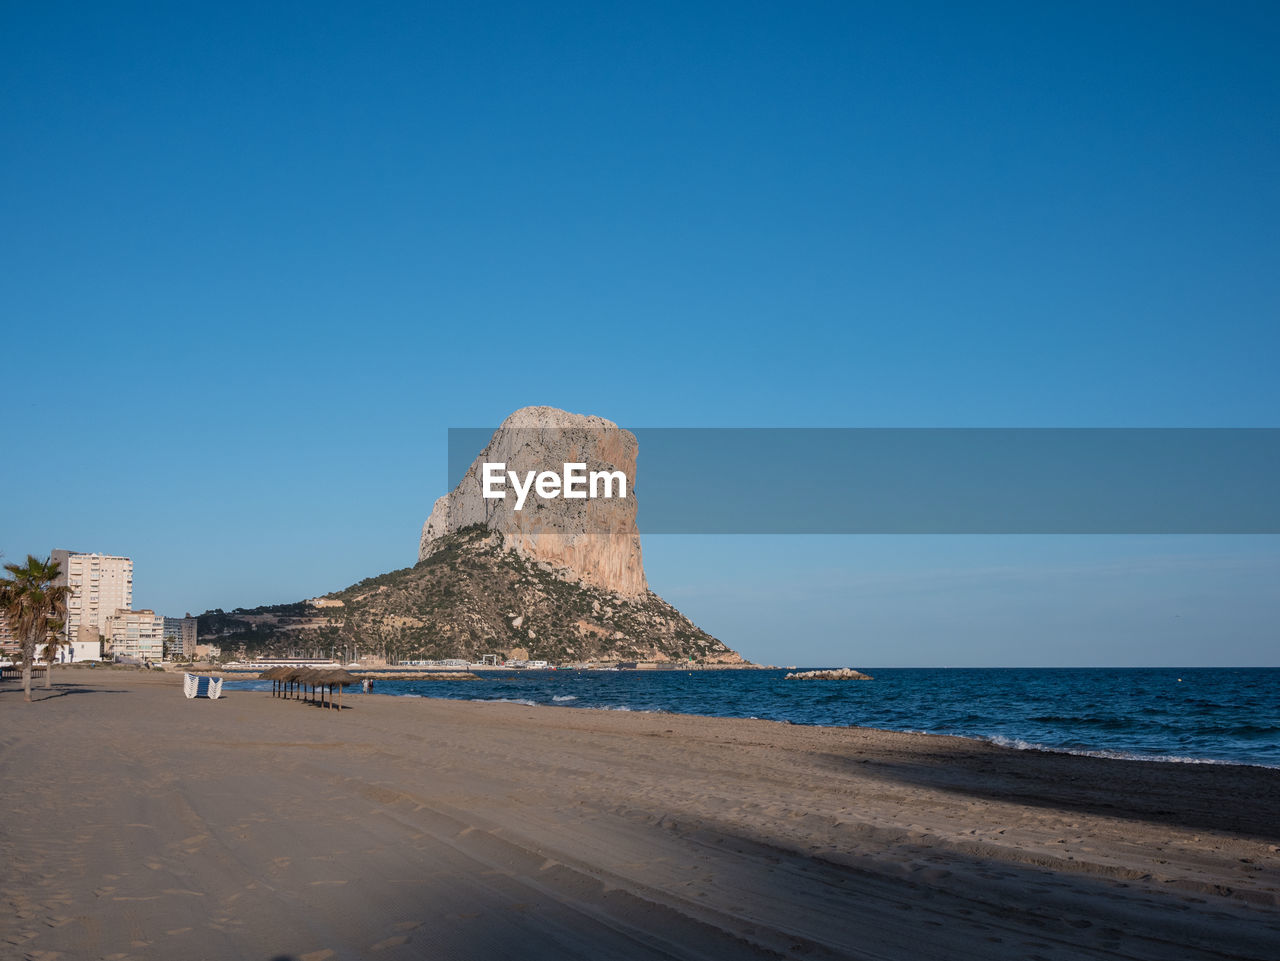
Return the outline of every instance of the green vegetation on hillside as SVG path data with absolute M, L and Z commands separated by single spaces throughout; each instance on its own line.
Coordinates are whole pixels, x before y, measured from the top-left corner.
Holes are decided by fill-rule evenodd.
M 329 597 L 343 602 L 343 607 L 315 608 L 304 602 L 228 612 L 217 610 L 200 615 L 199 631 L 201 639 L 261 655 L 325 653 L 335 649 L 377 654 L 391 661 L 479 657 L 522 649 L 532 658 L 558 663 L 604 660 L 738 661 L 736 655 L 651 592 L 636 598 L 625 598 L 576 582 L 501 546 L 497 535 L 479 524 L 443 538 L 435 552 L 415 566 L 368 578 Z

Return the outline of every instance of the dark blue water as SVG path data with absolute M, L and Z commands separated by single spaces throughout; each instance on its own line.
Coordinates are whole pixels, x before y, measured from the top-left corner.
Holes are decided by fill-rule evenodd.
M 1185 762 L 1226 762 L 1280 767 L 1280 668 L 1086 669 L 867 669 L 874 681 L 787 681 L 783 671 L 544 671 L 485 673 L 479 682 L 376 681 L 375 693 L 480 700 L 505 700 L 537 705 L 760 718 L 826 727 L 856 725 L 903 731 L 922 731 L 986 739 L 1009 746 Z M 227 687 L 269 689 L 269 682 L 228 682 Z

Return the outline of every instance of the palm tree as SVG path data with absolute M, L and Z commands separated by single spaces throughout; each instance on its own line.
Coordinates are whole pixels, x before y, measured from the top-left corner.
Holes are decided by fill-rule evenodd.
M 20 641 L 23 666 L 23 681 L 25 701 L 30 702 L 31 672 L 38 644 L 43 639 L 56 650 L 56 641 L 48 641 L 50 630 L 60 630 L 65 617 L 69 586 L 54 584 L 61 572 L 59 563 L 29 555 L 25 566 L 5 563 L 4 567 L 10 576 L 0 580 L 0 605 L 4 609 L 12 631 Z M 51 686 L 51 677 L 46 675 L 46 687 Z
M 65 627 L 65 620 L 50 617 L 47 627 L 46 642 L 41 651 L 41 657 L 46 662 L 45 689 L 51 689 L 52 668 L 57 659 L 59 649 L 66 644 L 66 639 L 63 634 Z

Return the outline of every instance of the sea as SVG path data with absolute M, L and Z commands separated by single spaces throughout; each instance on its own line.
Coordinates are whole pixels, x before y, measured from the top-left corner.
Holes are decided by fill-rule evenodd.
M 482 672 L 478 681 L 375 681 L 374 694 L 520 703 L 526 705 L 766 719 L 797 724 L 834 727 L 855 726 L 971 737 L 1014 748 L 1180 763 L 1222 763 L 1280 767 L 1280 668 L 985 668 L 927 669 L 862 667 L 874 681 L 787 680 L 783 670 L 629 670 L 607 671 L 538 670 Z M 226 689 L 270 689 L 270 681 L 227 681 Z M 345 697 L 361 697 L 353 687 Z

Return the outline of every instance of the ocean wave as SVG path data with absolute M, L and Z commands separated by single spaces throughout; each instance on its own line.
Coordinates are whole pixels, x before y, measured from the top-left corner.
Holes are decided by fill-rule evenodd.
M 573 701 L 578 699 L 576 695 L 555 695 L 551 698 L 553 702 L 561 703 L 566 702 Z
M 621 705 L 602 706 L 602 709 L 611 711 L 628 712 L 650 714 L 658 714 L 671 713 L 667 710 L 660 707 L 646 708 L 634 707 L 625 704 Z
M 1198 733 L 1204 735 L 1225 735 L 1241 737 L 1256 737 L 1272 735 L 1280 731 L 1280 725 L 1263 725 L 1251 723 L 1231 724 L 1203 725 Z
M 1134 730 L 1141 728 L 1171 728 L 1167 723 L 1150 721 L 1141 724 L 1136 719 L 1111 715 L 1074 716 L 1066 715 L 1033 715 L 1027 719 L 1033 722 L 1058 726 L 1095 728 L 1101 731 L 1113 731 L 1120 732 Z
M 529 699 L 517 698 L 473 698 L 472 701 L 480 703 L 504 703 L 517 704 L 530 707 L 535 707 L 539 706 L 538 702 Z
M 1168 763 L 1268 767 L 1273 769 L 1277 765 L 1255 764 L 1218 759 L 1201 758 L 1178 755 L 1161 755 L 1128 751 L 1076 749 L 1055 746 L 997 734 L 973 739 L 987 741 L 995 745 L 1016 750 L 1030 750 L 1071 755 L 1123 760 L 1152 761 Z
M 1139 730 L 1164 734 L 1191 734 L 1198 737 L 1219 736 L 1252 737 L 1264 737 L 1280 732 L 1280 725 L 1270 724 L 1220 722 L 1215 724 L 1203 719 L 1193 730 L 1188 731 L 1186 720 L 1172 715 L 1166 711 L 1147 712 L 1149 717 L 1166 718 L 1159 720 L 1153 719 L 1140 721 L 1135 718 L 1110 715 L 1073 715 L 1043 714 L 1031 715 L 1026 719 L 1032 722 L 1070 729 L 1074 727 L 1090 727 L 1106 730 L 1122 731 Z

